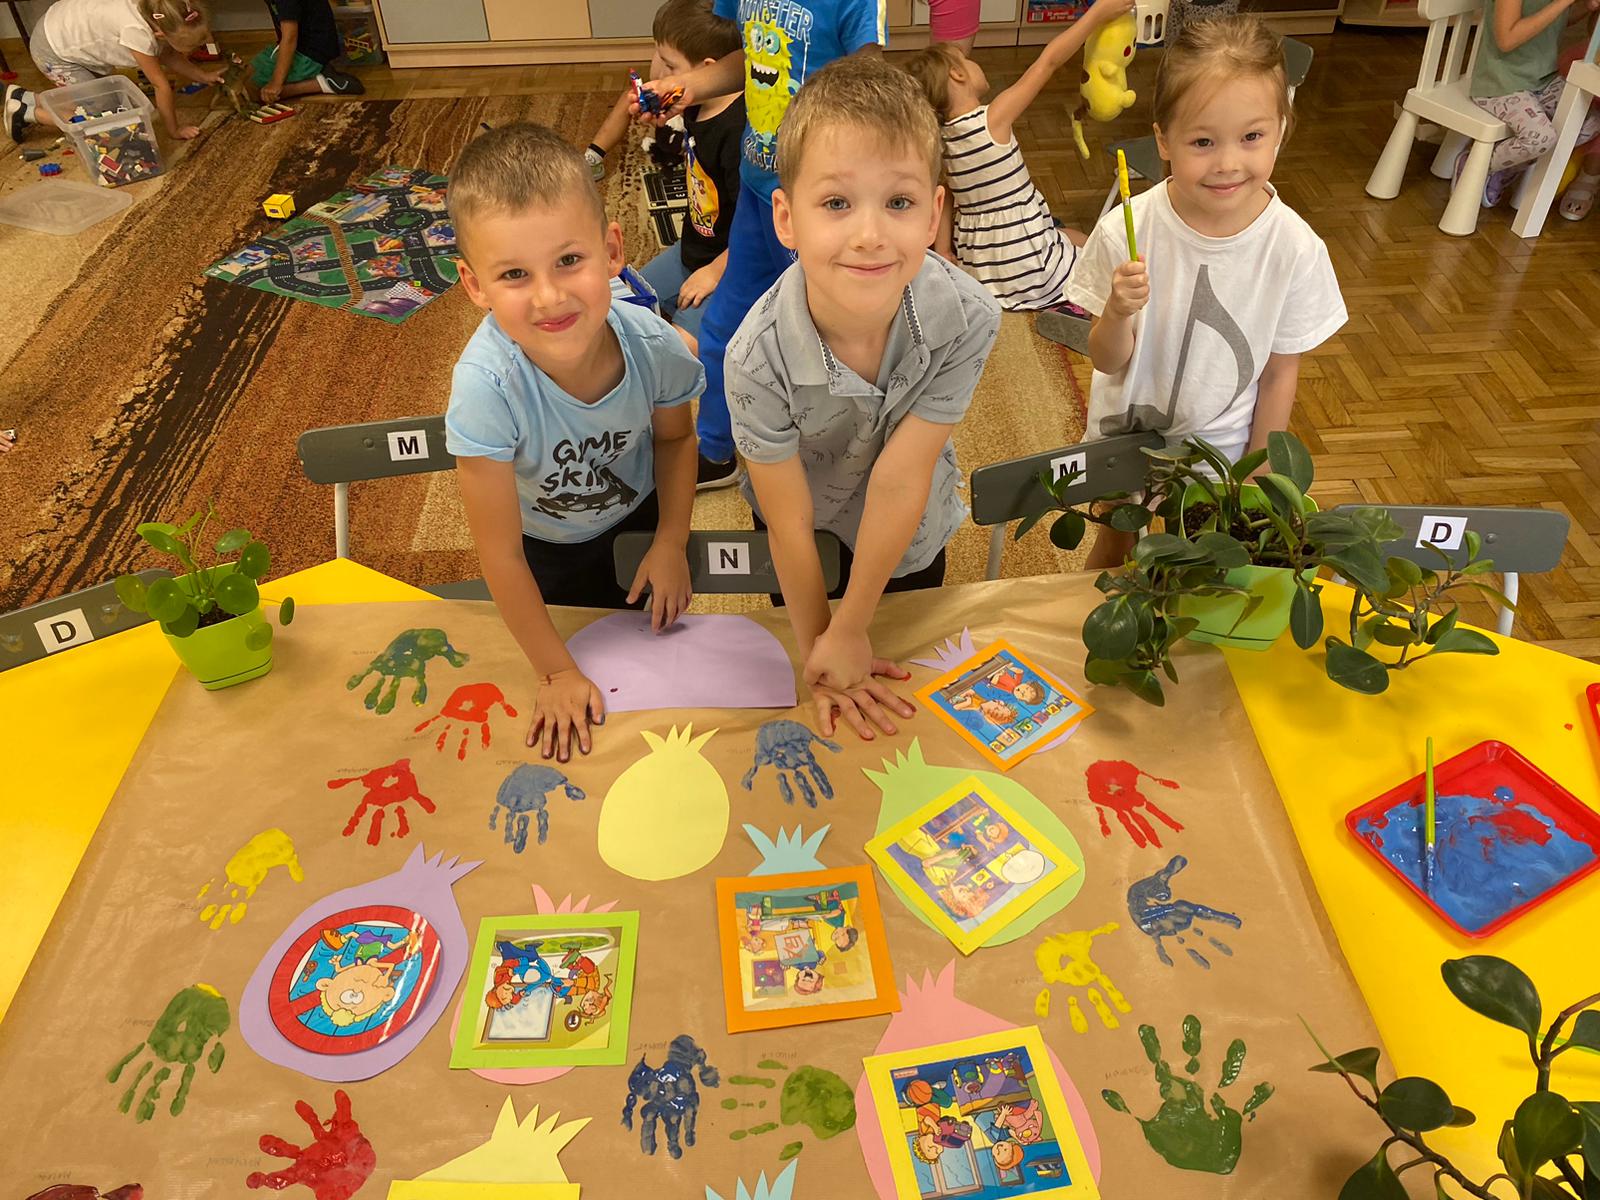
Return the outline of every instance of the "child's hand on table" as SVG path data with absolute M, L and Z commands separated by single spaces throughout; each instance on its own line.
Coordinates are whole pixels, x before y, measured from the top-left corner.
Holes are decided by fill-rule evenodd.
M 1120 320 L 1129 318 L 1143 308 L 1148 300 L 1150 292 L 1147 268 L 1142 261 L 1135 259 L 1118 264 L 1113 274 L 1111 293 L 1107 301 L 1105 316 Z
M 586 754 L 591 750 L 590 724 L 603 724 L 604 702 L 598 688 L 576 668 L 572 667 L 543 676 L 535 699 L 532 719 L 526 743 L 530 747 L 539 746 L 543 758 L 555 757 L 561 763 L 569 761 L 574 739 L 581 753 Z
M 852 727 L 863 740 L 872 741 L 876 736 L 868 720 L 891 737 L 899 731 L 886 708 L 892 709 L 905 718 L 914 715 L 914 708 L 876 678 L 871 678 L 860 687 L 844 690 L 831 688 L 821 684 L 810 684 L 818 719 L 818 731 L 824 737 L 834 736 L 840 719 Z M 884 660 L 874 660 L 875 664 L 884 668 L 883 674 L 898 678 L 904 676 L 895 665 Z
M 689 567 L 684 549 L 658 541 L 654 542 L 640 563 L 627 598 L 627 604 L 635 604 L 648 585 L 651 593 L 650 607 L 653 631 L 658 633 L 675 623 L 693 599 Z

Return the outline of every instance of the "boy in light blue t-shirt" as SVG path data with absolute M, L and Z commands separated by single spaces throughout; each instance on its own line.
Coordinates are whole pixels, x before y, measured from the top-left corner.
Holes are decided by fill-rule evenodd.
M 471 142 L 452 171 L 448 197 L 462 255 L 461 278 L 470 299 L 489 313 L 456 364 L 445 433 L 486 580 L 504 620 L 541 679 L 527 743 L 566 762 L 573 740 L 587 754 L 590 723 L 603 719 L 603 698 L 577 668 L 545 606 L 629 607 L 648 589 L 654 628 L 671 625 L 690 600 L 687 546 L 698 456 L 688 401 L 702 391 L 704 374 L 677 334 L 656 315 L 631 303 L 612 304 L 610 282 L 624 264 L 620 228 L 608 221 L 582 154 L 547 128 L 518 122 L 494 130 Z M 612 550 L 619 533 L 653 529 L 655 540 L 626 592 L 615 583 Z

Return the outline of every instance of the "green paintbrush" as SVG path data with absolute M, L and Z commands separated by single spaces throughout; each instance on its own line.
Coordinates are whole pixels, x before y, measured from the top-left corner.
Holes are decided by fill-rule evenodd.
M 1431 736 L 1426 739 L 1425 799 L 1425 846 L 1423 864 L 1423 877 L 1424 891 L 1431 896 L 1436 850 L 1436 817 L 1433 742 Z

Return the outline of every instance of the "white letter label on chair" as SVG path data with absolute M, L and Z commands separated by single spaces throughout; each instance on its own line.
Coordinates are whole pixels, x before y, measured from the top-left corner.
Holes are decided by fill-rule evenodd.
M 80 608 L 66 611 L 34 622 L 40 640 L 47 653 L 53 653 L 94 640 L 84 611 Z
M 391 432 L 387 434 L 391 462 L 426 459 L 428 455 L 426 431 L 422 429 Z
M 1416 542 L 1417 548 L 1422 548 L 1431 543 L 1441 550 L 1450 551 L 1460 548 L 1467 528 L 1468 520 L 1465 516 L 1425 515 L 1422 520 Z
M 1086 452 L 1078 452 L 1051 459 L 1051 479 L 1058 482 L 1071 475 L 1075 485 L 1087 482 Z
M 750 575 L 749 545 L 741 542 L 708 542 L 708 564 L 710 573 L 714 575 Z

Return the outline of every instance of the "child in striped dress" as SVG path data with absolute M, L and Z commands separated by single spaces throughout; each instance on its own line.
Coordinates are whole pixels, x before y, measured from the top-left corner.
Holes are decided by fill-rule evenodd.
M 918 81 L 943 123 L 944 156 L 953 228 L 942 229 L 936 249 L 957 261 L 986 287 L 1008 311 L 1052 308 L 1065 302 L 1066 282 L 1085 234 L 1055 224 L 1046 201 L 1029 175 L 1012 128 L 1057 70 L 1077 55 L 1092 29 L 1133 9 L 1133 0 L 1097 0 L 1088 11 L 1049 43 L 1017 82 L 983 104 L 989 85 L 982 67 L 953 43 L 936 43 L 903 64 Z

